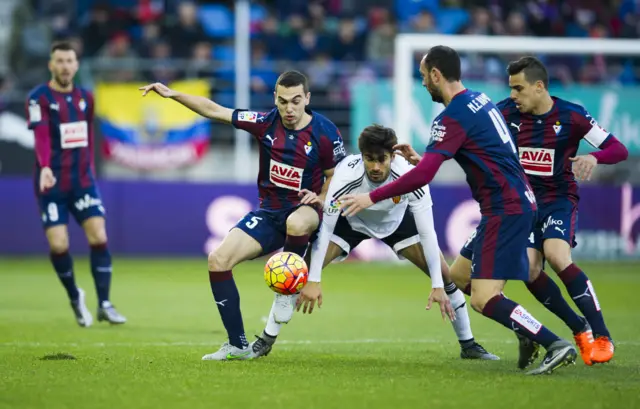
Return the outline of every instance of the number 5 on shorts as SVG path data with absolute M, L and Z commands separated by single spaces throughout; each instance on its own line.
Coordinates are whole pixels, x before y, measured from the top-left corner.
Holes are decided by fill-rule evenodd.
M 246 222 L 245 226 L 250 229 L 252 229 L 256 227 L 260 220 L 262 220 L 262 218 L 257 216 L 253 216 L 250 221 Z

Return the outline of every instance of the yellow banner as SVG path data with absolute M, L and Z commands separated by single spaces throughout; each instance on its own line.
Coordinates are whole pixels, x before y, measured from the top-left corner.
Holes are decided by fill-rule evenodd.
M 197 121 L 205 119 L 197 114 L 174 101 L 163 98 L 153 92 L 144 97 L 138 88 L 148 84 L 140 83 L 98 83 L 95 89 L 95 97 L 96 115 L 105 119 L 113 125 L 129 128 L 138 128 L 146 121 L 153 120 L 160 129 L 181 128 L 192 125 Z M 210 91 L 208 82 L 203 80 L 187 80 L 185 81 L 178 81 L 168 84 L 171 89 L 193 95 L 209 98 Z

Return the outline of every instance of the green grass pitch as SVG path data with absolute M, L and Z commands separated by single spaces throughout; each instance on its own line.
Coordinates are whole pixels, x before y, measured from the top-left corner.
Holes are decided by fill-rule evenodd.
M 115 257 L 112 302 L 130 321 L 116 328 L 100 322 L 85 330 L 76 325 L 65 294 L 46 259 L 0 258 L 0 408 L 85 408 L 89 409 L 150 408 L 306 408 L 560 408 L 640 408 L 640 318 L 640 265 L 629 263 L 581 264 L 594 283 L 609 326 L 618 347 L 612 363 L 588 368 L 579 360 L 574 367 L 562 368 L 551 376 L 527 377 L 516 368 L 517 349 L 514 334 L 471 310 L 473 333 L 480 343 L 503 359 L 497 362 L 462 361 L 451 325 L 443 322 L 437 311 L 424 311 L 431 282 L 411 266 L 381 263 L 371 264 L 346 263 L 329 266 L 324 275 L 324 306 L 309 316 L 299 313 L 285 326 L 272 353 L 264 359 L 240 362 L 202 362 L 201 356 L 215 351 L 226 337 L 210 292 L 205 259 L 129 259 Z M 249 338 L 261 332 L 273 298 L 262 279 L 262 262 L 244 263 L 233 272 L 240 289 L 245 326 Z M 570 338 L 569 330 L 534 299 L 520 282 L 507 284 L 506 295 L 519 302 L 555 332 Z M 90 308 L 95 312 L 95 294 L 86 258 L 75 260 L 76 279 L 89 295 Z M 76 359 L 42 360 L 46 355 L 67 354 Z

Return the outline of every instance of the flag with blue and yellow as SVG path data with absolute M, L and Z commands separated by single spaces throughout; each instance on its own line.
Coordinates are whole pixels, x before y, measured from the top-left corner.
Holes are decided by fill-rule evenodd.
M 208 148 L 211 129 L 210 120 L 201 116 L 170 99 L 165 99 L 154 93 L 142 97 L 138 88 L 146 84 L 128 83 L 101 83 L 96 86 L 95 91 L 96 116 L 100 119 L 100 129 L 103 136 L 103 151 L 108 159 L 136 169 L 166 169 L 180 167 L 196 162 L 205 154 Z M 202 80 L 186 80 L 170 83 L 169 87 L 178 91 L 197 96 L 209 97 L 209 84 Z

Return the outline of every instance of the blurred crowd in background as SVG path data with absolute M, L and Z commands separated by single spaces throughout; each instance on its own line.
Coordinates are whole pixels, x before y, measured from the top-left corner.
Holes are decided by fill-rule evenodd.
M 356 79 L 375 79 L 392 75 L 395 36 L 398 32 L 524 36 L 559 36 L 589 38 L 640 38 L 640 4 L 632 0 L 252 0 L 251 5 L 251 87 L 253 108 L 269 107 L 272 103 L 273 84 L 282 69 L 294 67 L 307 73 L 310 79 L 316 109 L 325 110 L 337 126 L 349 128 L 349 84 Z M 177 79 L 202 78 L 210 81 L 213 99 L 225 105 L 234 106 L 234 1 L 146 0 L 0 0 L 3 16 L 0 33 L 0 98 L 24 101 L 24 95 L 31 87 L 48 79 L 47 64 L 51 42 L 65 38 L 74 42 L 82 59 L 79 83 L 90 88 L 98 81 L 159 81 L 167 83 Z M 574 83 L 591 84 L 632 84 L 640 82 L 640 58 L 582 55 L 578 56 L 541 56 L 549 66 L 552 84 L 569 86 Z M 464 78 L 505 83 L 505 64 L 518 55 L 463 54 Z M 221 131 L 219 141 L 231 143 L 233 138 L 231 131 Z M 416 53 L 416 79 L 418 61 L 422 53 Z

